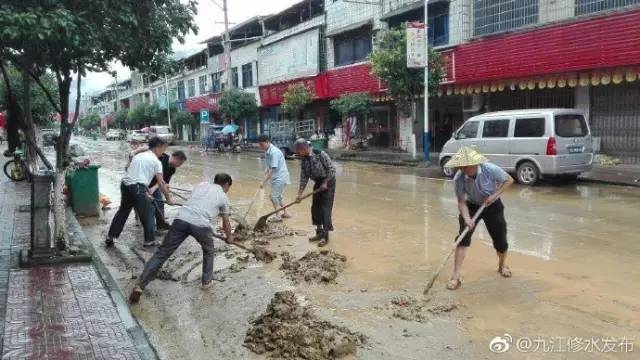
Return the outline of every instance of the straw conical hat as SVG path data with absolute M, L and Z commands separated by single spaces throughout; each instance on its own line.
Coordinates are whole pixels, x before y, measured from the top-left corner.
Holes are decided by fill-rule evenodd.
M 458 151 L 445 165 L 445 167 L 450 168 L 457 168 L 461 167 L 477 165 L 488 162 L 488 159 L 477 151 L 469 147 L 461 147 Z

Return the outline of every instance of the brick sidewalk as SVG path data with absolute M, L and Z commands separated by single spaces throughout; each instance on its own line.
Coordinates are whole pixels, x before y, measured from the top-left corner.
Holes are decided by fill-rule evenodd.
M 18 269 L 17 255 L 20 250 L 29 246 L 29 212 L 20 212 L 20 206 L 29 204 L 29 183 L 11 183 L 4 175 L 0 173 L 0 314 L 6 314 L 0 330 L 2 337 L 2 359 L 141 359 L 115 305 L 93 265 L 48 266 L 28 269 Z

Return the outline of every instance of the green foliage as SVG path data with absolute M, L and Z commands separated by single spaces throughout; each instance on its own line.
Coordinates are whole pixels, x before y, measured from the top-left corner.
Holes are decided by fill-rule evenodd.
M 78 121 L 80 127 L 86 130 L 91 130 L 98 129 L 100 126 L 101 120 L 98 114 L 96 113 L 90 113 L 85 116 L 80 118 Z
M 161 110 L 155 104 L 151 104 L 143 103 L 137 107 L 132 109 L 128 114 L 127 122 L 126 123 L 128 127 L 135 128 L 140 128 L 149 125 L 159 125 L 164 124 L 163 119 L 160 115 Z
M 180 111 L 176 113 L 172 113 L 172 123 L 174 123 L 178 125 L 188 125 L 194 127 L 198 126 L 199 120 L 200 119 L 196 118 L 193 114 L 186 112 L 182 111 Z
M 424 90 L 424 70 L 407 68 L 406 54 L 407 50 L 406 39 L 406 27 L 391 29 L 382 32 L 377 36 L 374 51 L 370 56 L 373 74 L 388 84 L 390 94 L 395 100 L 398 105 L 406 110 L 410 108 L 412 102 L 415 96 L 422 94 Z M 429 92 L 432 94 L 436 92 L 442 76 L 443 72 L 440 56 L 433 48 L 429 47 L 429 62 L 428 66 L 429 72 Z
M 30 90 L 32 114 L 35 125 L 42 127 L 46 125 L 50 125 L 55 114 L 55 109 L 48 100 L 43 90 L 34 84 Z M 5 66 L 9 80 L 10 85 L 13 92 L 20 103 L 24 97 L 24 89 L 22 81 L 22 73 L 14 66 Z M 39 77 L 39 79 L 43 85 L 47 88 L 49 92 L 57 96 L 58 90 L 55 77 L 50 73 L 46 73 Z M 6 109 L 6 85 L 3 79 L 0 82 L 0 109 Z
M 257 117 L 258 105 L 254 94 L 248 93 L 235 88 L 228 90 L 224 90 L 218 103 L 220 112 L 225 119 L 230 120 L 234 120 L 251 119 Z
M 342 95 L 341 97 L 330 102 L 331 108 L 339 112 L 343 117 L 365 115 L 371 112 L 372 104 L 372 99 L 368 93 L 351 93 Z
M 111 125 L 116 128 L 121 129 L 125 129 L 126 127 L 128 118 L 129 110 L 125 109 L 121 109 L 114 115 L 112 124 Z
M 302 84 L 291 84 L 283 95 L 283 101 L 281 107 L 284 112 L 295 118 L 297 118 L 301 111 L 312 101 L 313 97 L 313 93 Z
M 61 144 L 57 149 L 57 165 L 60 170 L 66 168 L 65 160 L 73 124 L 68 123 L 70 89 L 74 72 L 84 76 L 86 71 L 108 71 L 111 63 L 117 60 L 126 66 L 143 71 L 148 68 L 161 68 L 161 60 L 171 54 L 173 40 L 183 43 L 186 35 L 197 29 L 193 19 L 197 9 L 197 0 L 83 0 L 35 1 L 13 0 L 3 0 L 0 9 L 0 60 L 8 60 L 33 74 L 42 74 L 49 70 L 54 74 L 58 84 L 59 93 L 57 97 L 50 96 L 50 101 L 61 116 Z M 80 98 L 79 88 L 75 90 Z

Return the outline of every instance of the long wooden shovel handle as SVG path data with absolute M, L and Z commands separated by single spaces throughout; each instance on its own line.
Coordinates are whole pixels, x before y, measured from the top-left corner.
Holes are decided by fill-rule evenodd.
M 471 229 L 467 226 L 463 231 L 458 237 L 454 243 L 451 249 L 447 255 L 443 260 L 434 273 L 423 293 L 426 295 L 433 285 L 446 264 L 448 260 L 455 251 L 458 246 Z M 483 204 L 477 211 L 473 217 L 472 220 L 475 224 L 481 215 L 484 210 L 486 206 Z
M 312 196 L 320 192 L 324 191 L 324 190 L 320 188 L 303 196 L 298 199 L 297 200 L 286 205 L 263 216 L 264 217 L 268 217 L 288 208 L 298 203 L 303 200 Z
M 245 221 L 247 216 L 253 207 L 258 196 L 262 188 L 258 188 L 252 199 L 252 200 L 249 206 L 242 219 Z

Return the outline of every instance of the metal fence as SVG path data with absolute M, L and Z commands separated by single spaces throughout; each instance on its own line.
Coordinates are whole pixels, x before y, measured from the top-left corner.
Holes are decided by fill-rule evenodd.
M 601 137 L 601 153 L 617 157 L 624 163 L 640 163 L 640 84 L 635 83 L 622 85 L 593 87 L 591 91 L 591 129 L 594 137 Z
M 575 0 L 575 15 L 582 15 L 594 13 L 602 11 L 616 9 L 640 4 L 640 0 Z

